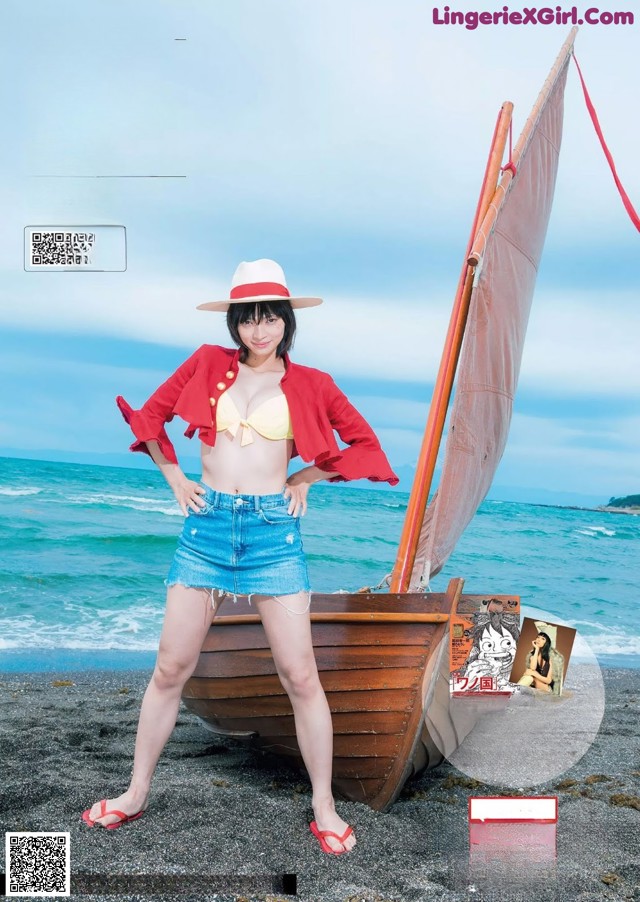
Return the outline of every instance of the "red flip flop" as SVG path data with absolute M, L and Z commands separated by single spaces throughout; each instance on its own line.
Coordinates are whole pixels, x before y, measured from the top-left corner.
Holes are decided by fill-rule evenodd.
M 91 820 L 90 813 L 91 809 L 89 808 L 82 813 L 82 820 L 90 827 L 94 827 L 95 820 Z M 98 818 L 104 816 L 106 809 L 106 800 L 104 799 L 100 801 L 100 813 Z
M 106 811 L 106 799 L 100 800 L 100 813 L 96 819 L 92 820 L 90 817 L 90 808 L 83 812 L 82 817 L 83 821 L 90 827 L 94 826 L 96 820 L 112 814 L 119 817 L 118 821 L 105 825 L 106 829 L 115 829 L 130 821 L 140 818 L 143 815 L 144 809 L 132 815 L 127 815 L 123 812 L 116 810 Z
M 350 850 L 344 849 L 340 851 L 335 850 L 326 842 L 325 837 L 329 836 L 344 844 L 344 842 L 353 832 L 353 828 L 349 825 L 342 836 L 338 836 L 335 832 L 327 830 L 325 831 L 320 831 L 316 822 L 314 821 L 310 823 L 310 829 L 312 833 L 318 840 L 323 851 L 327 854 L 342 855 Z

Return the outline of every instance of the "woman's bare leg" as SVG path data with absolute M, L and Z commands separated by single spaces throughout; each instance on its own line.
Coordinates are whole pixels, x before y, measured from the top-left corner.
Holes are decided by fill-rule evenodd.
M 333 730 L 329 707 L 319 679 L 312 643 L 307 593 L 302 592 L 294 595 L 282 596 L 277 600 L 270 596 L 253 596 L 269 642 L 280 679 L 290 699 L 294 712 L 297 739 L 312 785 L 312 805 L 319 830 L 331 830 L 341 837 L 349 825 L 336 814 L 331 787 L 333 748 Z M 336 851 L 350 850 L 355 844 L 355 837 L 351 834 L 342 845 L 329 836 L 326 841 Z
M 159 757 L 175 725 L 178 713 L 182 689 L 195 668 L 203 642 L 214 615 L 211 602 L 211 594 L 205 590 L 176 585 L 168 588 L 165 615 L 155 669 L 144 695 L 139 720 L 135 746 L 133 770 L 129 788 L 119 797 L 107 800 L 107 811 L 116 809 L 130 816 L 146 808 L 151 781 Z M 98 801 L 92 806 L 89 817 L 98 825 L 105 826 L 118 820 L 116 815 L 96 819 L 101 808 Z

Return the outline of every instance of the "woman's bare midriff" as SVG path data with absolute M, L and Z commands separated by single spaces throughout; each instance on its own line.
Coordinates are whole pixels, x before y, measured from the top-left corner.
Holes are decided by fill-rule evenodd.
M 241 428 L 234 438 L 227 432 L 218 432 L 214 448 L 201 442 L 202 481 L 215 490 L 223 493 L 260 495 L 275 494 L 283 491 L 287 477 L 287 470 L 294 442 L 286 439 L 278 440 L 267 439 L 252 430 L 253 442 L 241 447 Z
M 201 443 L 202 481 L 215 490 L 228 494 L 247 494 L 258 495 L 275 494 L 284 490 L 288 465 L 293 450 L 293 441 L 286 439 L 275 440 L 267 439 L 251 428 L 252 442 L 241 446 L 243 428 L 239 428 L 235 436 L 228 431 L 217 432 L 215 447 Z M 263 403 L 281 392 L 280 384 L 284 371 L 284 363 L 276 360 L 270 368 L 263 372 L 240 363 L 237 377 L 233 385 L 232 395 L 237 408 L 248 416 Z

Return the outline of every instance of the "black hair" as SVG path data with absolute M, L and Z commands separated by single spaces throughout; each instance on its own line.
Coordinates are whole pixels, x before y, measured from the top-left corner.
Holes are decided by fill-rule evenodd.
M 540 650 L 540 654 L 544 661 L 549 661 L 550 656 L 551 640 L 547 633 L 542 632 L 538 632 L 538 637 L 542 636 L 545 640 L 545 645 Z
M 239 325 L 252 320 L 259 322 L 266 317 L 271 315 L 281 318 L 284 322 L 284 333 L 276 351 L 277 357 L 283 357 L 293 345 L 296 329 L 296 321 L 294 311 L 288 300 L 264 300 L 264 301 L 230 304 L 227 313 L 227 325 L 232 339 L 241 350 L 240 355 L 240 361 L 244 363 L 248 355 L 248 350 L 241 340 L 238 329 Z
M 510 618 L 504 619 L 502 615 L 498 615 L 497 621 L 484 619 L 479 623 L 475 623 L 471 631 L 474 644 L 479 644 L 483 637 L 485 632 L 491 627 L 497 632 L 506 631 L 517 642 L 519 635 L 519 627 L 518 623 Z

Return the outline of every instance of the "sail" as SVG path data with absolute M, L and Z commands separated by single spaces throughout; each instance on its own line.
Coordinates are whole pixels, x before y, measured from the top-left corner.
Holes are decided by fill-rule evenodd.
M 530 308 L 553 199 L 562 132 L 564 91 L 571 45 L 547 81 L 513 153 L 516 175 L 510 170 L 504 172 L 489 211 L 478 232 L 470 259 L 481 261 L 476 270 L 464 340 L 459 362 L 455 397 L 451 412 L 440 484 L 425 513 L 411 575 L 409 591 L 423 588 L 430 578 L 442 568 L 489 489 L 506 444 Z

